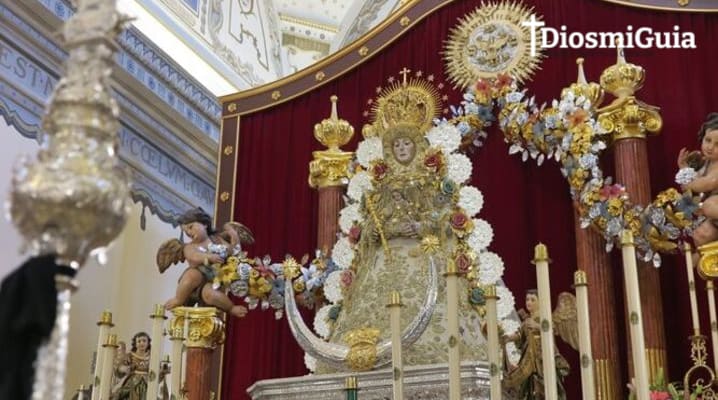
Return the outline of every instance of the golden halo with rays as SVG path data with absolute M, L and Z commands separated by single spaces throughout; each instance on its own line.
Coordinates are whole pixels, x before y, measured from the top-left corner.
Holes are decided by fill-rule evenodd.
M 522 22 L 529 21 L 534 13 L 532 9 L 517 1 L 486 2 L 459 20 L 459 24 L 452 29 L 445 45 L 443 55 L 446 65 L 447 73 L 455 87 L 465 88 L 474 83 L 479 79 L 494 79 L 500 74 L 507 74 L 514 77 L 520 83 L 528 80 L 539 67 L 540 62 L 544 55 L 540 46 L 536 46 L 536 56 L 531 56 L 530 42 L 531 38 L 531 29 L 527 26 L 522 26 Z M 541 21 L 542 17 L 536 14 L 536 21 Z
M 443 102 L 441 94 L 435 86 L 429 81 L 420 77 L 407 77 L 405 73 L 402 79 L 392 81 L 389 86 L 382 88 L 373 102 L 370 114 L 370 124 L 363 128 L 363 137 L 376 136 L 382 136 L 387 129 L 398 124 L 407 124 L 417 126 L 420 132 L 425 132 L 433 126 L 433 120 L 441 114 Z

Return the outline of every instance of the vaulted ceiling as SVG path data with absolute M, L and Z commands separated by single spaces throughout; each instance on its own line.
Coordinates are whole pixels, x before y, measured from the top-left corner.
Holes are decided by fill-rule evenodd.
M 223 95 L 271 82 L 308 66 L 350 43 L 369 30 L 406 2 L 405 0 L 117 0 L 121 11 L 135 18 L 134 24 L 146 35 L 160 46 L 183 67 L 216 95 Z

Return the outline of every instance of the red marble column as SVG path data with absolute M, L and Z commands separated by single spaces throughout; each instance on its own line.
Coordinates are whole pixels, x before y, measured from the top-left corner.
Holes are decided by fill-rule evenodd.
M 646 348 L 646 353 L 650 371 L 650 377 L 652 381 L 658 369 L 662 368 L 665 374 L 668 374 L 663 312 L 659 270 L 650 264 L 639 262 L 638 269 Z M 651 201 L 650 180 L 646 142 L 644 138 L 630 137 L 617 140 L 614 145 L 615 155 L 616 181 L 625 186 L 634 204 L 645 205 Z
M 619 353 L 618 316 L 614 299 L 615 295 L 614 276 L 610 254 L 605 251 L 605 241 L 600 234 L 592 228 L 581 229 L 577 210 L 574 208 L 577 262 L 578 268 L 586 272 L 588 284 L 589 310 L 590 314 L 592 353 L 593 353 L 597 400 L 619 400 L 622 393 L 621 365 Z
M 344 191 L 344 186 L 330 186 L 326 187 L 322 187 L 318 189 L 318 221 L 317 248 L 322 250 L 325 254 L 329 254 L 337 239 L 337 234 L 339 230 L 338 222 L 339 212 L 343 206 L 343 202 L 342 195 Z
M 212 364 L 212 357 L 213 349 L 209 348 L 193 347 L 187 348 L 186 363 L 185 389 L 188 399 L 197 400 L 211 400 L 210 392 L 212 387 L 212 381 L 210 371 Z

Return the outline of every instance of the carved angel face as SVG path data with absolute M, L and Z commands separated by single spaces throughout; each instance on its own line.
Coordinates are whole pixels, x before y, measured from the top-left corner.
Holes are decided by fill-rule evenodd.
M 392 150 L 395 158 L 398 162 L 402 164 L 406 164 L 410 163 L 413 159 L 415 155 L 416 149 L 415 143 L 410 138 L 404 137 L 399 137 L 394 140 L 392 144 Z
M 182 225 L 182 229 L 187 236 L 190 237 L 193 242 L 198 242 L 206 240 L 207 236 L 207 231 L 205 225 L 199 222 L 190 222 Z

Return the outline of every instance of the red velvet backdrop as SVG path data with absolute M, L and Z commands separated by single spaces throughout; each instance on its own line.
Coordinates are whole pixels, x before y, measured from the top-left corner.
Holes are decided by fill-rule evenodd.
M 255 255 L 269 254 L 277 260 L 289 253 L 299 256 L 315 249 L 317 194 L 306 185 L 311 151 L 320 149 L 312 134 L 314 124 L 328 116 L 330 95 L 339 95 L 339 114 L 360 132 L 368 99 L 375 97 L 375 89 L 404 67 L 443 77 L 442 45 L 458 18 L 479 5 L 480 1 L 458 1 L 437 11 L 375 57 L 342 77 L 292 101 L 241 119 L 235 218 L 253 229 L 257 243 L 249 250 Z M 523 0 L 535 7 L 549 26 L 567 25 L 569 31 L 596 31 L 625 32 L 627 25 L 652 27 L 655 31 L 671 32 L 674 25 L 696 34 L 697 50 L 628 49 L 626 54 L 629 61 L 643 66 L 647 72 L 645 86 L 637 95 L 643 101 L 661 107 L 665 125 L 659 137 L 648 138 L 653 193 L 672 185 L 676 154 L 681 147 L 696 145 L 695 133 L 708 111 L 718 111 L 718 80 L 715 75 L 718 58 L 715 42 L 718 38 L 718 15 L 649 11 L 624 7 L 595 0 Z M 486 202 L 480 216 L 493 224 L 495 236 L 491 249 L 502 256 L 506 265 L 505 281 L 517 297 L 517 306 L 522 306 L 524 291 L 535 286 L 534 268 L 530 263 L 533 246 L 539 241 L 547 244 L 553 261 L 551 268 L 552 290 L 556 293 L 570 289 L 573 272 L 576 268 L 572 212 L 567 185 L 555 163 L 549 161 L 541 167 L 508 154 L 500 132 L 493 130 L 485 147 L 472 156 L 474 163 L 473 184 L 482 189 Z M 223 376 L 223 399 L 246 399 L 245 389 L 259 379 L 305 375 L 302 352 L 294 342 L 285 321 L 275 321 L 271 312 L 253 311 L 245 320 L 229 322 Z M 672 378 L 676 379 L 689 364 L 687 337 L 691 332 L 685 273 L 679 256 L 667 257 L 661 270 L 670 361 Z M 615 50 L 554 50 L 550 51 L 528 88 L 541 101 L 549 101 L 559 95 L 560 89 L 576 79 L 576 57 L 585 57 L 588 79 L 597 82 L 602 70 L 615 62 Z M 579 398 L 579 375 L 575 353 L 566 351 L 573 366 L 568 398 Z M 707 311 L 703 283 L 699 283 L 699 307 Z M 461 93 L 449 91 L 451 104 L 457 104 Z M 616 282 L 622 282 L 620 264 L 615 262 Z M 347 148 L 354 149 L 357 137 Z M 612 161 L 606 157 L 607 171 Z

